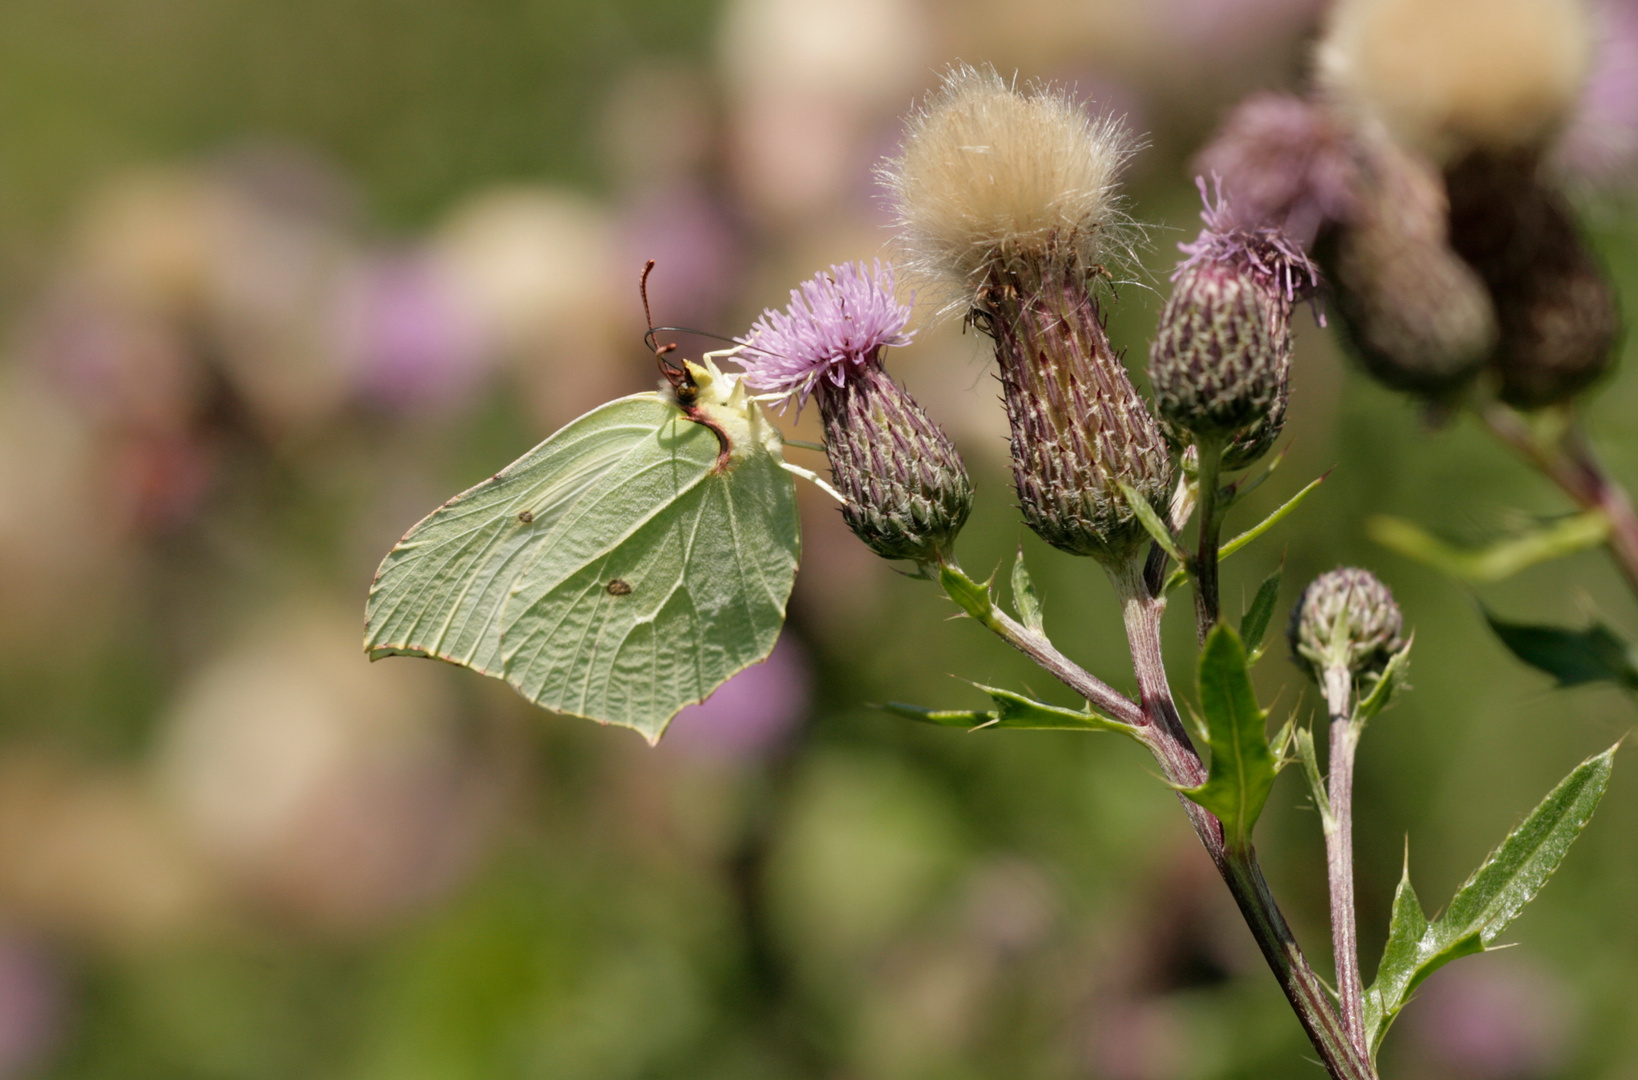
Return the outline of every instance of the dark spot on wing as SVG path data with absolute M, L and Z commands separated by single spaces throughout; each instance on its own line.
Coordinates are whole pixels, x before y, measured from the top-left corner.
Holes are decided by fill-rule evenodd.
M 520 512 L 517 516 L 518 521 L 524 524 L 529 524 L 535 519 L 532 511 L 526 509 Z
M 607 593 L 612 596 L 624 596 L 633 593 L 633 587 L 623 579 L 615 578 L 610 581 L 606 588 Z

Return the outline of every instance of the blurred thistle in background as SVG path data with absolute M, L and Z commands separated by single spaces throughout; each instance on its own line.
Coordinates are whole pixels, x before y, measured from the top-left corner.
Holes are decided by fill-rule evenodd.
M 1150 146 L 1127 166 L 1125 211 L 1150 228 L 1099 321 L 1107 374 L 1135 394 L 1122 353 L 1145 354 L 1179 242 L 1198 233 L 1195 174 L 1220 174 L 1238 229 L 1280 224 L 1337 286 L 1322 304 L 1391 393 L 1349 368 L 1332 334 L 1305 331 L 1291 342 L 1288 464 L 1248 501 L 1251 516 L 1283 503 L 1307 474 L 1338 466 L 1309 513 L 1280 526 L 1289 583 L 1344 562 L 1374 565 L 1418 629 L 1417 693 L 1376 726 L 1356 784 L 1376 810 L 1354 823 L 1361 926 L 1382 926 L 1413 826 L 1418 868 L 1469 864 L 1570 764 L 1631 725 L 1632 700 L 1606 685 L 1561 692 L 1507 655 L 1466 600 L 1576 623 L 1587 595 L 1618 628 L 1638 627 L 1617 575 L 1591 552 L 1465 587 L 1361 538 L 1366 515 L 1383 511 L 1484 536 L 1565 506 L 1467 423 L 1444 423 L 1479 386 L 1539 418 L 1568 396 L 1596 434 L 1610 473 L 1638 479 L 1638 393 L 1610 300 L 1638 296 L 1638 10 L 1627 0 L 1376 0 L 1331 6 L 1311 0 L 1032 0 L 1003 9 L 966 0 L 670 0 L 260 5 L 89 1 L 0 9 L 0 1077 L 866 1078 L 1310 1076 L 1284 1005 L 1255 975 L 1250 939 L 1198 879 L 1195 840 L 1123 748 L 1045 732 L 997 744 L 906 727 L 863 703 L 1028 678 L 1023 663 L 941 619 L 950 608 L 859 545 L 829 497 L 804 489 L 805 558 L 782 645 L 678 723 L 659 753 L 625 733 L 534 715 L 508 692 L 430 665 L 367 666 L 356 652 L 356 609 L 377 555 L 418 512 L 602 400 L 652 387 L 635 279 L 648 256 L 658 320 L 733 334 L 818 266 L 884 256 L 893 203 L 870 180 L 875 162 L 904 157 L 899 118 L 950 58 L 985 64 L 1072 118 L 1122 117 Z M 1636 1071 L 1635 789 L 1618 773 L 1600 824 L 1532 914 L 1525 947 L 1436 976 L 1384 1053 L 1386 1075 L 1625 1077 Z M 998 497 L 1013 482 L 1005 390 L 989 380 L 991 344 L 923 298 L 892 375 L 957 445 L 977 490 Z M 1040 572 L 1057 640 L 1095 669 L 1119 669 L 1115 603 L 1095 565 L 1063 559 Z M 1263 820 L 1271 876 L 1304 940 L 1323 938 L 1324 901 L 1293 884 L 1321 847 L 1314 815 L 1282 786 Z M 984 569 L 1037 541 L 994 496 L 976 505 L 962 535 L 969 564 Z M 1486 242 L 1522 221 L 1540 246 L 1494 261 Z M 1224 596 L 1255 587 L 1279 556 L 1269 551 L 1232 571 Z M 1543 288 L 1536 268 L 1584 283 L 1565 295 Z M 822 419 L 810 409 L 787 432 L 814 440 Z M 1291 673 L 1264 661 L 1265 702 Z

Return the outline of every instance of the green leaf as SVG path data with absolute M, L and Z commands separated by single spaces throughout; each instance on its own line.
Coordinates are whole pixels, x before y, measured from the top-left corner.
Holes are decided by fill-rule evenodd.
M 1318 763 L 1316 749 L 1312 732 L 1310 728 L 1299 728 L 1295 734 L 1297 753 L 1316 808 L 1320 814 L 1327 834 L 1333 827 L 1333 817 L 1324 778 Z
M 882 706 L 886 711 L 911 719 L 938 725 L 971 729 L 998 728 L 1037 730 L 1113 731 L 1135 736 L 1137 729 L 1094 712 L 1090 707 L 1081 712 L 1041 702 L 1011 691 L 975 684 L 990 697 L 996 707 L 993 711 L 971 710 L 936 711 L 894 702 Z
M 1373 985 L 1365 992 L 1364 1007 L 1366 1042 L 1374 1056 L 1386 1030 L 1417 985 L 1432 969 L 1421 971 L 1420 949 L 1428 930 L 1427 920 L 1410 881 L 1407 845 L 1401 880 L 1396 890 L 1390 918 L 1389 934 Z
M 1242 850 L 1249 846 L 1251 832 L 1272 788 L 1277 770 L 1266 732 L 1266 714 L 1258 706 L 1251 682 L 1246 654 L 1238 635 L 1228 626 L 1219 624 L 1208 637 L 1199 661 L 1199 691 L 1211 753 L 1207 779 L 1199 788 L 1181 789 L 1182 793 L 1217 816 L 1223 823 L 1227 845 Z
M 1219 549 L 1219 561 L 1225 560 L 1261 536 L 1296 509 L 1299 504 L 1314 490 L 1328 478 L 1328 474 L 1316 478 L 1256 525 L 1221 545 Z M 1182 584 L 1187 578 L 1186 572 L 1180 567 L 1167 579 L 1164 592 L 1169 592 Z
M 1030 629 L 1041 634 L 1044 626 L 1041 603 L 1025 564 L 1022 549 L 1020 545 L 1011 574 L 1011 582 L 1014 604 L 1022 623 Z
M 552 710 L 633 728 L 653 742 L 682 707 L 705 698 L 734 673 L 768 657 L 783 624 L 800 548 L 795 489 L 765 417 L 734 382 L 711 368 L 689 365 L 699 393 L 689 412 L 669 398 L 649 392 L 612 401 L 578 418 L 490 478 L 450 500 L 411 529 L 381 562 L 366 605 L 365 647 L 372 660 L 397 654 L 437 658 L 504 680 L 531 702 Z
M 1261 536 L 1295 510 L 1303 500 L 1328 478 L 1327 474 L 1316 478 L 1256 525 L 1221 545 L 1219 552 L 1219 559 L 1225 558 L 1239 551 Z
M 1595 622 L 1583 630 L 1513 623 L 1502 620 L 1485 610 L 1485 618 L 1502 643 L 1522 661 L 1555 677 L 1561 688 L 1608 680 L 1629 689 L 1638 690 L 1638 675 L 1629 646 L 1606 625 Z
M 1277 602 L 1282 569 L 1276 569 L 1262 583 L 1241 620 L 1240 633 L 1242 641 L 1254 651 L 1259 649 Z
M 1479 548 L 1460 548 L 1405 520 L 1380 514 L 1367 519 L 1366 532 L 1375 542 L 1457 578 L 1476 583 L 1492 582 L 1504 579 L 1528 567 L 1602 544 L 1609 536 L 1609 521 L 1603 512 L 1597 509 L 1562 518 L 1533 532 Z
M 1409 650 L 1414 642 L 1414 635 L 1392 656 L 1377 677 L 1368 694 L 1355 705 L 1354 718 L 1356 722 L 1362 724 L 1375 716 L 1390 704 L 1393 697 L 1403 686 L 1408 666 Z
M 882 710 L 911 720 L 943 726 L 971 729 L 987 726 L 995 721 L 995 714 L 981 710 L 935 710 L 898 702 L 888 702 L 880 706 Z
M 941 584 L 952 600 L 968 615 L 987 624 L 992 618 L 993 603 L 988 582 L 981 584 L 972 580 L 959 567 L 944 564 L 939 571 Z
M 1606 790 L 1616 746 L 1579 764 L 1511 833 L 1457 891 L 1442 916 L 1415 933 L 1422 914 L 1406 873 L 1396 896 L 1388 944 L 1367 997 L 1367 1042 L 1375 1051 L 1388 1025 L 1421 981 L 1450 960 L 1488 949 L 1561 864 L 1569 848 L 1589 820 Z
M 1171 529 L 1143 496 L 1127 483 L 1116 481 L 1136 517 L 1163 551 L 1180 564 L 1187 563 L 1187 558 Z

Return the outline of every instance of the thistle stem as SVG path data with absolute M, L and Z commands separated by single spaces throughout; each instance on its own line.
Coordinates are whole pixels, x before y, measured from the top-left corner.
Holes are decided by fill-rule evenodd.
M 1229 889 L 1265 959 L 1333 1080 L 1376 1080 L 1374 1067 L 1333 1008 L 1323 983 L 1309 965 L 1270 891 L 1252 847 L 1234 848 L 1226 844 L 1220 820 L 1180 793 L 1179 797 L 1197 835 Z M 1164 668 L 1159 629 L 1167 600 L 1151 594 L 1144 582 L 1141 563 L 1135 562 L 1111 575 L 1122 604 L 1132 658 L 1144 708 L 1154 722 L 1142 729 L 1141 737 L 1159 763 L 1167 780 L 1178 787 L 1196 787 L 1206 779 L 1206 770 L 1181 721 Z
M 1199 641 L 1202 645 L 1219 618 L 1219 592 L 1218 555 L 1220 534 L 1219 489 L 1223 444 L 1219 439 L 1202 439 L 1196 442 L 1198 457 L 1198 502 L 1199 512 L 1198 549 L 1195 566 L 1197 631 Z
M 983 603 L 981 610 L 974 610 L 946 583 L 946 590 L 972 617 L 1078 694 L 1095 708 L 1111 718 L 1136 727 L 1147 725 L 1150 717 L 1137 704 L 1067 658 L 1044 636 L 1018 623 L 992 602 Z M 972 581 L 951 557 L 938 566 L 941 573 L 956 576 L 973 589 L 983 589 L 987 597 L 988 589 Z
M 1351 809 L 1355 753 L 1362 728 L 1353 718 L 1351 675 L 1347 668 L 1333 667 L 1325 671 L 1324 690 L 1330 716 L 1330 738 L 1328 792 L 1329 814 L 1324 817 L 1333 953 L 1342 1022 L 1357 1051 L 1365 1055 L 1364 992 L 1358 957 L 1351 832 Z
M 1628 492 L 1605 468 L 1573 419 L 1554 445 L 1543 443 L 1517 413 L 1497 403 L 1481 408 L 1480 415 L 1490 432 L 1559 486 L 1571 499 L 1584 508 L 1602 510 L 1609 523 L 1608 548 L 1634 596 L 1638 598 L 1638 517 Z

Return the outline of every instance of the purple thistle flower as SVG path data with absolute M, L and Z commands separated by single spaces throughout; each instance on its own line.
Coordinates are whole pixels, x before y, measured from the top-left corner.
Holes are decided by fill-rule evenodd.
M 1188 256 L 1175 270 L 1171 278 L 1174 282 L 1187 271 L 1211 264 L 1230 266 L 1252 278 L 1263 288 L 1282 294 L 1287 304 L 1312 298 L 1318 290 L 1320 279 L 1319 270 L 1300 245 L 1276 225 L 1248 227 L 1241 224 L 1223 190 L 1221 177 L 1213 173 L 1214 192 L 1209 196 L 1204 177 L 1196 176 L 1196 184 L 1204 204 L 1201 214 L 1205 227 L 1194 242 L 1179 244 L 1179 249 Z
M 823 379 L 840 388 L 853 370 L 878 359 L 882 347 L 907 345 L 915 332 L 905 330 L 913 307 L 894 298 L 894 269 L 876 260 L 871 268 L 860 262 L 834 265 L 790 292 L 791 303 L 783 313 L 767 308 L 746 337 L 735 339 L 743 348 L 740 355 L 746 385 L 759 392 L 796 398 L 799 409 Z
M 791 292 L 792 302 L 783 314 L 768 309 L 740 342 L 745 384 L 760 392 L 796 398 L 800 407 L 810 394 L 817 397 L 825 431 L 825 447 L 847 524 L 863 542 L 883 558 L 942 564 L 971 509 L 971 486 L 962 461 L 951 442 L 907 392 L 889 377 L 880 363 L 883 348 L 906 344 L 912 335 L 904 330 L 912 308 L 893 299 L 894 270 L 878 261 L 870 268 L 861 263 L 837 264 Z

